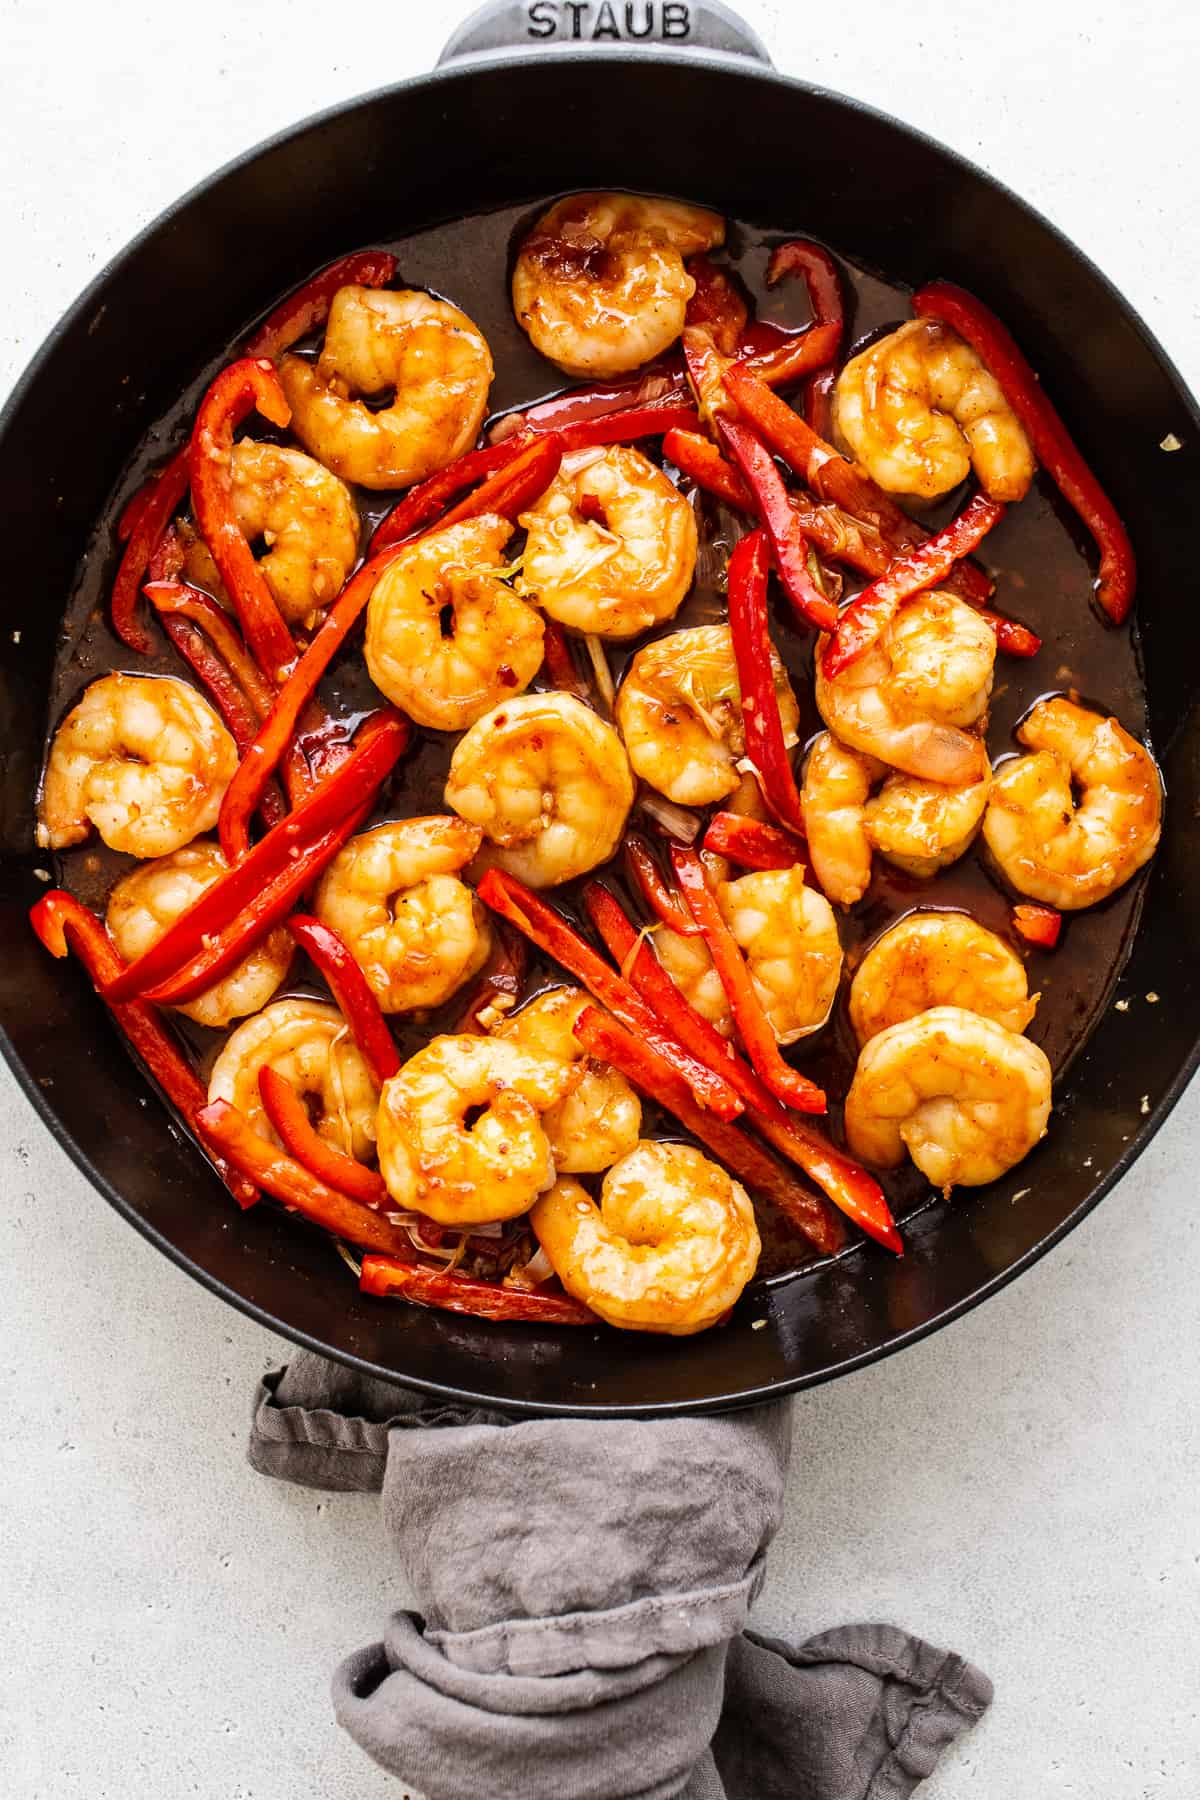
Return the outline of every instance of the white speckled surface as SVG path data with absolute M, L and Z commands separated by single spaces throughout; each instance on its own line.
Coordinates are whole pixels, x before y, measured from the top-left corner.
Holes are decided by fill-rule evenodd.
M 924 1791 L 933 1800 L 1193 1800 L 1200 1791 L 1198 1434 L 1194 1364 L 1200 1313 L 1200 1240 L 1193 1203 L 1200 1102 L 1193 1092 L 1120 1189 L 1046 1262 L 979 1312 L 901 1357 L 801 1400 L 792 1496 L 759 1615 L 767 1627 L 800 1634 L 857 1616 L 891 1619 L 968 1653 L 996 1679 L 994 1711 Z M 0 1407 L 5 1418 L 0 1583 L 0 1792 L 14 1800 L 158 1796 L 160 1800 L 371 1800 L 401 1793 L 337 1734 L 325 1702 L 328 1670 L 405 1596 L 377 1538 L 372 1501 L 292 1493 L 250 1476 L 241 1458 L 250 1388 L 285 1349 L 185 1279 L 108 1211 L 49 1138 L 6 1073 L 0 1075 Z M 21 0 L 0 0 L 6 99 L 0 141 L 0 241 L 6 250 L 0 386 L 4 388 L 87 278 L 163 205 L 232 154 L 315 108 L 428 66 L 461 9 L 442 0 L 361 0 L 347 12 L 279 0 L 208 0 L 202 8 L 125 0 L 74 15 Z M 1200 23 L 1178 0 L 1153 11 L 1084 0 L 961 9 L 859 0 L 841 36 L 819 11 L 746 4 L 782 68 L 896 110 L 994 170 L 1062 225 L 1129 294 L 1197 386 L 1200 247 L 1194 228 Z

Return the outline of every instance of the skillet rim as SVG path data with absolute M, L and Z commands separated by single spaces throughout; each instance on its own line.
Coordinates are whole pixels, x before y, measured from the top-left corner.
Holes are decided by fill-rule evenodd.
M 720 1395 L 659 1402 L 559 1404 L 480 1394 L 470 1389 L 407 1375 L 401 1381 L 430 1396 L 523 1417 L 652 1417 L 732 1411 L 817 1386 L 887 1358 L 965 1315 L 1010 1284 L 1072 1232 L 1126 1174 L 1172 1112 L 1200 1065 L 1200 1024 L 1189 1051 L 1163 1095 L 1107 1171 L 1058 1225 L 1011 1263 L 929 1319 L 823 1369 Z M 934 136 L 867 102 L 728 53 L 659 48 L 601 49 L 592 46 L 584 53 L 592 63 L 622 66 L 660 65 L 685 72 L 696 67 L 794 91 L 883 124 L 1013 203 L 1085 270 L 1128 323 L 1163 370 L 1194 429 L 1200 436 L 1200 406 L 1173 360 L 1144 319 L 1100 267 L 1065 232 L 1009 186 Z M 68 331 L 93 309 L 116 270 L 195 201 L 268 152 L 347 113 L 398 97 L 413 89 L 580 56 L 571 45 L 470 57 L 333 103 L 249 146 L 194 184 L 147 223 L 108 260 L 51 328 L 17 379 L 0 412 L 0 440 L 45 367 L 51 363 Z M 353 1352 L 327 1345 L 307 1332 L 283 1322 L 194 1261 L 148 1221 L 100 1170 L 52 1109 L 48 1099 L 0 1023 L 0 1055 L 44 1125 L 92 1186 L 150 1243 L 215 1296 L 275 1334 L 366 1375 L 398 1384 L 396 1371 Z M 866 1243 L 851 1254 L 875 1254 Z

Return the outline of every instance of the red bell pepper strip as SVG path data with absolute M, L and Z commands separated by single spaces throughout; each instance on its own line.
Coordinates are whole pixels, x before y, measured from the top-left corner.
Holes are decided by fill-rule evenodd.
M 255 736 L 257 724 L 252 708 L 224 662 L 193 623 L 177 616 L 167 616 L 161 621 L 175 648 L 192 669 L 207 691 L 233 738 L 240 756 L 244 756 Z
M 469 451 L 424 481 L 412 487 L 382 520 L 371 539 L 370 550 L 371 556 L 392 544 L 408 539 L 436 520 L 453 497 L 514 462 L 528 440 L 522 437 L 514 437 L 484 448 Z
M 363 1204 L 378 1209 L 387 1201 L 387 1189 L 382 1177 L 322 1138 L 311 1122 L 306 1106 L 288 1081 L 268 1064 L 259 1071 L 259 1092 L 266 1114 L 289 1154 L 309 1172 L 338 1191 Z
M 137 618 L 137 606 L 142 583 L 159 543 L 186 494 L 189 486 L 190 447 L 184 446 L 165 466 L 158 476 L 135 495 L 122 516 L 118 531 L 129 521 L 129 533 L 111 595 L 111 617 L 114 630 L 125 644 L 138 654 L 149 655 L 153 649 L 153 642 Z
M 679 935 L 694 937 L 699 935 L 699 928 L 677 894 L 668 887 L 647 840 L 639 834 L 630 834 L 624 841 L 625 857 L 633 880 L 643 899 L 656 919 Z
M 1136 565 L 1132 544 L 1119 514 L 1073 441 L 1063 421 L 1006 326 L 982 302 L 958 286 L 945 281 L 933 281 L 913 296 L 913 311 L 918 317 L 935 319 L 950 327 L 972 347 L 995 379 L 1029 437 L 1037 457 L 1095 540 L 1100 556 L 1097 598 L 1114 624 L 1121 624 L 1130 612 L 1136 587 Z
M 404 545 L 391 545 L 363 565 L 346 584 L 311 643 L 279 691 L 270 712 L 224 795 L 219 822 L 219 837 L 227 859 L 232 864 L 244 858 L 249 844 L 249 824 L 264 788 L 290 747 L 302 712 L 314 696 L 320 680 L 362 614 L 381 575 L 403 552 Z
M 832 397 L 838 373 L 830 367 L 810 375 L 805 382 L 802 391 L 803 416 L 812 430 L 828 441 L 833 432 Z
M 978 493 L 952 522 L 921 545 L 895 560 L 887 571 L 870 584 L 843 610 L 834 633 L 823 654 L 823 667 L 830 678 L 850 666 L 874 644 L 907 599 L 942 582 L 961 558 L 973 552 L 986 535 L 1005 516 L 1006 506 Z
M 218 373 L 201 403 L 192 434 L 189 468 L 195 518 L 240 620 L 245 639 L 268 680 L 280 682 L 296 660 L 295 644 L 233 511 L 231 469 L 234 428 L 255 408 L 277 427 L 287 425 L 291 411 L 272 363 L 264 358 L 244 358 Z
M 755 509 L 770 540 L 773 560 L 782 585 L 800 620 L 821 630 L 830 631 L 837 625 L 837 607 L 816 587 L 809 570 L 807 541 L 771 453 L 751 429 L 730 419 L 719 420 L 720 434 L 755 498 Z
M 800 523 L 801 530 L 823 554 L 873 576 L 884 573 L 892 559 L 874 527 L 852 517 L 842 509 L 830 504 L 819 504 L 793 493 L 787 498 Z M 757 511 L 754 498 L 738 471 L 720 453 L 712 441 L 693 432 L 674 431 L 664 436 L 663 455 L 703 488 L 729 506 L 753 516 Z
M 249 357 L 269 357 L 274 361 L 287 349 L 326 321 L 334 295 L 344 286 L 382 287 L 392 280 L 396 271 L 396 258 L 387 251 L 367 250 L 352 253 L 330 264 L 278 305 L 256 329 L 246 344 L 242 355 Z
M 885 1197 L 877 1182 L 857 1163 L 832 1147 L 815 1128 L 782 1107 L 756 1073 L 712 1025 L 689 1004 L 646 941 L 638 934 L 612 895 L 600 884 L 592 881 L 583 895 L 589 916 L 611 955 L 628 973 L 628 979 L 668 1027 L 695 1054 L 724 1068 L 746 1102 L 748 1117 L 773 1146 L 817 1182 L 836 1206 L 871 1236 L 900 1255 L 904 1249 Z
M 589 1054 L 612 1065 L 647 1096 L 664 1106 L 737 1177 L 752 1189 L 769 1196 L 791 1222 L 823 1253 L 830 1254 L 841 1248 L 846 1238 L 841 1222 L 822 1197 L 807 1189 L 756 1141 L 738 1127 L 721 1121 L 696 1105 L 687 1085 L 648 1043 L 593 1007 L 582 1009 L 573 1030 Z
M 720 352 L 706 327 L 685 325 L 681 336 L 685 365 L 704 426 L 711 427 L 719 417 L 732 415 L 736 409 L 725 387 L 725 376 L 733 361 Z M 699 420 L 691 429 L 698 429 Z
M 168 614 L 162 618 L 163 627 L 180 656 L 187 662 L 207 691 L 234 740 L 239 756 L 244 756 L 253 742 L 257 729 L 257 720 L 249 702 L 225 663 L 195 624 L 183 617 Z M 283 817 L 286 811 L 279 789 L 272 784 L 263 790 L 258 809 L 264 826 L 269 829 Z
M 646 437 L 664 434 L 672 429 L 697 430 L 700 423 L 696 410 L 686 397 L 671 393 L 660 400 L 647 402 L 640 406 L 563 426 L 558 433 L 565 451 L 627 443 Z
M 106 1001 L 116 1023 L 144 1065 L 190 1129 L 196 1130 L 197 1113 L 207 1104 L 206 1090 L 155 1010 L 140 999 L 116 1003 Z M 41 943 L 54 957 L 63 958 L 73 949 L 101 997 L 125 966 L 103 922 L 64 889 L 49 890 L 30 911 L 30 922 Z M 223 1157 L 213 1155 L 214 1166 L 235 1200 L 245 1209 L 259 1198 L 256 1186 Z
M 116 524 L 115 534 L 119 543 L 126 543 L 132 534 L 159 480 L 157 472 L 145 480 L 126 502 Z
M 581 1302 L 568 1295 L 549 1294 L 509 1287 L 412 1262 L 396 1262 L 376 1254 L 363 1259 L 360 1280 L 361 1291 L 377 1296 L 403 1298 L 420 1305 L 496 1321 L 516 1321 L 538 1324 L 572 1326 L 600 1325 L 600 1319 Z
M 292 910 L 368 814 L 368 807 L 361 807 L 309 845 L 270 878 L 240 914 L 221 929 L 208 934 L 202 947 L 186 964 L 144 990 L 144 996 L 158 1004 L 183 1005 L 222 978 Z
M 686 379 L 678 353 L 671 350 L 631 376 L 613 381 L 575 387 L 526 409 L 502 415 L 488 430 L 488 440 L 493 446 L 523 434 L 556 431 L 579 422 L 629 410 L 673 395 L 682 400 L 687 396 Z
M 929 534 L 860 469 L 841 456 L 762 381 L 734 363 L 727 372 L 726 385 L 738 408 L 764 441 L 820 496 L 877 529 L 892 557 L 925 541 Z M 993 584 L 983 571 L 966 561 L 955 567 L 946 585 L 978 605 L 991 596 Z
M 203 1141 L 216 1147 L 229 1161 L 271 1195 L 331 1233 L 370 1250 L 403 1256 L 410 1243 L 405 1233 L 389 1219 L 338 1190 L 254 1131 L 244 1114 L 220 1098 L 204 1106 L 197 1116 L 196 1128 Z
M 839 352 L 844 325 L 842 297 L 836 262 L 824 248 L 808 240 L 794 240 L 777 247 L 769 261 L 766 280 L 770 288 L 798 273 L 805 280 L 814 320 L 805 331 L 789 336 L 777 348 L 743 354 L 738 361 L 771 387 L 789 384 L 831 363 Z
M 480 1015 L 503 999 L 509 1004 L 501 1010 L 509 1010 L 521 996 L 528 960 L 525 940 L 501 921 L 496 920 L 493 945 L 486 962 L 454 1027 L 456 1033 L 482 1032 L 488 1028 L 481 1022 Z
M 519 514 L 536 501 L 550 484 L 557 472 L 565 446 L 561 435 L 552 433 L 521 443 L 516 456 L 444 515 L 437 525 L 439 530 L 461 521 L 488 513 L 497 513 L 515 522 Z
M 1005 653 L 1022 658 L 1031 658 L 1037 655 L 1042 646 L 1042 639 L 1023 623 L 985 607 L 976 607 L 977 611 L 996 633 L 998 648 Z
M 555 689 L 586 701 L 589 697 L 589 686 L 578 671 L 564 629 L 555 621 L 546 619 L 543 641 L 544 657 L 543 667 Z
M 768 558 L 766 535 L 761 528 L 739 541 L 730 558 L 727 583 L 729 623 L 742 700 L 742 717 L 747 755 L 758 773 L 765 797 L 779 819 L 793 831 L 804 832 L 803 810 L 785 740 L 776 686 L 766 607 Z
M 1057 946 L 1063 922 L 1061 913 L 1050 907 L 1026 903 L 1015 904 L 1012 910 L 1013 924 L 1018 933 L 1029 943 L 1048 950 Z
M 377 1084 L 382 1087 L 401 1068 L 401 1059 L 377 999 L 361 967 L 338 932 L 315 917 L 298 914 L 288 919 L 288 930 L 324 977 Z
M 579 980 L 598 1001 L 648 1042 L 681 1077 L 702 1107 L 727 1120 L 737 1116 L 743 1106 L 725 1076 L 689 1054 L 661 1025 L 650 1008 L 558 912 L 509 873 L 493 868 L 486 873 L 477 890 L 485 904 L 529 938 L 534 944 Z
M 722 811 L 715 815 L 708 827 L 703 843 L 704 850 L 755 870 L 781 870 L 803 865 L 805 853 L 804 843 L 790 832 L 765 822 L 727 811 Z
M 256 716 L 261 720 L 270 711 L 275 695 L 226 612 L 211 595 L 183 581 L 172 579 L 148 582 L 143 590 L 160 614 L 177 614 L 190 620 L 203 630 L 245 694 Z
M 782 1056 L 773 1029 L 753 983 L 741 951 L 708 885 L 703 862 L 696 850 L 673 845 L 671 853 L 673 865 L 685 899 L 701 929 L 753 1067 L 777 1099 L 805 1113 L 824 1113 L 827 1101 L 822 1090 L 788 1064 Z
M 395 712 L 382 712 L 361 726 L 353 751 L 343 766 L 255 845 L 249 855 L 216 881 L 106 992 L 107 999 L 125 999 L 149 989 L 188 965 L 212 938 L 240 920 L 268 884 L 303 860 L 310 847 L 343 830 L 347 819 L 367 806 L 405 747 L 408 737 L 407 723 Z
M 202 630 L 248 701 L 253 721 L 245 744 L 230 723 L 241 757 L 245 757 L 261 723 L 273 707 L 275 695 L 226 612 L 209 594 L 175 578 L 177 569 L 166 579 L 153 579 L 143 589 L 160 615 L 177 614 Z M 290 800 L 296 805 L 310 791 L 313 784 L 307 761 L 299 744 L 294 741 L 285 757 L 282 770 Z M 280 814 L 277 804 L 266 797 L 273 791 L 268 784 L 258 809 L 265 824 L 271 825 Z M 182 636 L 164 616 L 162 623 L 183 655 L 187 653 Z M 150 571 L 155 575 L 162 556 L 156 555 Z
M 694 482 L 730 507 L 751 515 L 756 511 L 754 497 L 738 472 L 721 454 L 717 446 L 708 438 L 693 432 L 674 430 L 664 436 L 662 454 Z

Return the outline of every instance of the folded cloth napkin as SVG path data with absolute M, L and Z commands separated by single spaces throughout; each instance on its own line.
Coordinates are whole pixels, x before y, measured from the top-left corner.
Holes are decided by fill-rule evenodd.
M 527 1420 L 447 1405 L 302 1353 L 286 1369 L 264 1379 L 257 1394 L 248 1456 L 258 1471 L 312 1487 L 382 1491 L 383 1524 L 419 1608 L 392 1614 L 383 1638 L 346 1658 L 332 1678 L 337 1719 L 379 1764 L 433 1800 L 902 1800 L 932 1771 L 942 1750 L 983 1714 L 992 1685 L 973 1665 L 885 1624 L 842 1626 L 794 1647 L 745 1628 L 781 1511 L 791 1432 L 790 1402 L 727 1415 L 646 1420 Z

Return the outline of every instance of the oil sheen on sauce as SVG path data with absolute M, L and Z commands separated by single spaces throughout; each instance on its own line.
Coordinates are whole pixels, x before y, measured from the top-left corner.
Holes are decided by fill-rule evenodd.
M 1017 749 L 1013 728 L 1041 695 L 1071 689 L 1115 716 L 1136 736 L 1146 736 L 1146 705 L 1135 636 L 1104 626 L 1091 601 L 1092 571 L 1080 526 L 1044 474 L 985 542 L 985 562 L 997 579 L 996 605 L 1027 622 L 1045 641 L 1032 662 L 999 656 L 987 736 L 993 759 Z M 1028 1035 L 1044 1049 L 1059 1078 L 1106 1004 L 1136 931 L 1143 876 L 1098 907 L 1068 917 L 1056 952 L 1031 951 L 1011 933 L 1009 896 L 991 879 L 980 847 L 929 882 L 907 877 L 877 857 L 871 888 L 857 907 L 838 916 L 849 977 L 867 945 L 890 924 L 917 907 L 962 908 L 1012 943 L 1027 961 L 1030 987 L 1042 999 Z M 516 244 L 547 202 L 448 223 L 386 245 L 398 256 L 397 283 L 430 289 L 459 305 L 483 330 L 495 359 L 492 416 L 543 399 L 569 385 L 531 346 L 512 315 L 507 284 Z M 127 470 L 82 562 L 63 624 L 47 725 L 52 729 L 92 679 L 112 670 L 182 673 L 164 639 L 159 657 L 148 663 L 131 656 L 107 625 L 107 599 L 116 563 L 115 521 L 127 496 L 184 439 L 200 395 L 220 362 L 198 371 L 195 382 L 148 436 L 141 454 Z M 616 677 L 640 644 L 676 629 L 724 619 L 724 557 L 744 527 L 740 519 L 703 495 L 695 496 L 702 546 L 695 587 L 676 618 L 629 644 L 609 647 Z M 412 747 L 382 797 L 376 820 L 444 811 L 443 784 L 455 738 L 414 728 Z M 758 316 L 789 328 L 804 326 L 809 315 L 802 288 L 790 283 L 768 292 L 764 277 L 769 251 L 781 236 L 756 225 L 732 222 L 722 260 L 732 263 L 758 305 Z M 826 1030 L 797 1046 L 792 1058 L 829 1092 L 831 1133 L 840 1140 L 842 1106 L 857 1052 L 846 1011 L 847 980 Z M 910 316 L 907 291 L 839 258 L 847 310 L 845 353 Z M 58 879 L 101 912 L 111 886 L 131 861 L 93 840 L 58 857 Z M 773 605 L 772 635 L 791 672 L 800 708 L 802 742 L 822 728 L 812 695 L 813 636 L 799 632 L 786 605 Z M 328 674 L 321 693 L 330 711 L 349 719 L 370 711 L 381 699 L 367 677 L 358 634 Z M 767 1203 L 759 1202 L 764 1248 L 760 1277 L 781 1277 L 812 1259 Z M 402 1053 L 408 1055 L 459 1015 L 462 995 L 431 1015 L 391 1017 Z M 908 1165 L 882 1178 L 899 1221 L 936 1198 L 916 1169 Z M 224 1036 L 179 1018 L 180 1027 L 206 1072 Z M 396 496 L 356 492 L 365 541 Z M 934 530 L 962 505 L 964 488 L 914 512 Z M 687 1137 L 672 1117 L 647 1106 L 645 1129 L 650 1136 Z M 529 993 L 564 979 L 560 970 L 535 960 L 530 965 Z M 578 882 L 553 891 L 554 902 L 579 920 Z M 287 991 L 319 991 L 312 970 L 300 965 Z M 619 862 L 598 873 L 631 900 Z M 254 320 L 230 343 L 233 354 Z M 257 419 L 252 434 L 273 435 Z

